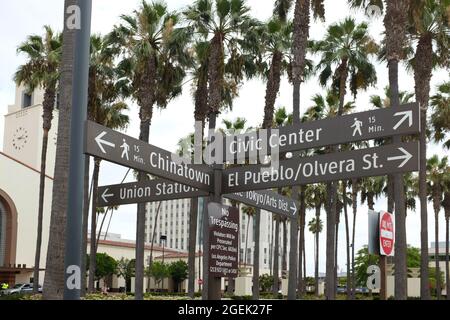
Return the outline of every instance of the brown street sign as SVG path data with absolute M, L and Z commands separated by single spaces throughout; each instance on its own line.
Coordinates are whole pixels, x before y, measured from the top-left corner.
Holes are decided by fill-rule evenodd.
M 174 161 L 178 157 L 170 152 L 100 125 L 91 121 L 87 121 L 85 127 L 86 132 L 85 149 L 85 153 L 108 161 L 154 175 L 164 179 L 167 179 L 205 191 L 211 192 L 213 188 L 213 180 L 212 169 L 205 165 L 196 165 L 180 164 Z
M 360 141 L 400 135 L 420 133 L 420 115 L 418 103 L 409 103 L 396 108 L 384 108 L 341 116 L 337 118 L 332 118 L 287 126 L 265 131 L 260 130 L 248 133 L 225 137 L 223 145 L 224 151 L 224 157 L 228 160 L 237 159 L 242 160 L 263 151 L 270 155 L 271 149 L 277 148 L 280 153 Z
M 182 199 L 209 195 L 209 193 L 191 187 L 167 180 L 158 179 L 139 182 L 103 186 L 98 188 L 98 197 L 97 201 L 98 207 L 101 207 L 150 202 L 159 201 Z
M 287 197 L 281 195 L 273 191 L 267 190 L 262 190 L 258 191 L 248 191 L 222 195 L 226 198 L 236 201 L 271 212 L 285 216 L 289 218 L 297 217 L 298 213 L 299 203 Z
M 237 277 L 238 273 L 238 243 L 239 221 L 239 209 L 212 202 L 208 204 L 209 232 L 209 271 L 212 276 L 217 277 Z
M 334 153 L 309 157 L 295 158 L 288 160 L 280 161 L 278 167 L 274 168 L 261 165 L 253 165 L 227 169 L 223 171 L 223 184 L 222 189 L 225 194 L 254 190 L 268 189 L 273 188 L 347 179 L 359 177 L 377 176 L 395 173 L 418 171 L 419 167 L 419 142 L 411 142 L 410 143 L 392 144 L 386 146 Z

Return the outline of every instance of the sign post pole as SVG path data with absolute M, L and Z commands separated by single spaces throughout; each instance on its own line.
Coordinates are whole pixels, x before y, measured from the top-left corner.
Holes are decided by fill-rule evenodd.
M 65 255 L 65 283 L 63 296 L 65 300 L 80 300 L 81 278 L 82 214 L 83 205 L 84 169 L 85 157 L 83 153 L 84 137 L 84 132 L 83 128 L 87 113 L 88 79 L 89 61 L 90 39 L 91 20 L 92 0 L 80 0 L 78 3 L 80 26 L 76 33 L 73 75 L 73 93 L 71 113 L 70 146 L 70 152 L 69 156 L 70 160 L 67 215 L 66 228 Z
M 387 276 L 386 271 L 387 265 L 386 260 L 386 256 L 382 255 L 381 254 L 379 258 L 380 270 L 380 299 L 383 300 L 387 300 Z

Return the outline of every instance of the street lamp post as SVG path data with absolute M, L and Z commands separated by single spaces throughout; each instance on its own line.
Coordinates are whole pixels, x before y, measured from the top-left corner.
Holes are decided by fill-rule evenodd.
M 167 236 L 165 235 L 161 235 L 160 238 L 160 244 L 162 241 L 163 246 L 162 263 L 164 268 L 164 261 L 165 251 L 164 253 L 165 249 L 165 245 L 167 238 Z M 162 278 L 162 284 L 161 286 L 163 291 L 164 289 L 164 275 Z
M 66 229 L 65 254 L 65 279 L 64 291 L 63 295 L 65 300 L 79 300 L 81 287 L 81 263 L 82 241 L 82 226 L 83 194 L 84 180 L 83 180 L 85 156 L 83 152 L 84 136 L 84 123 L 86 119 L 88 98 L 88 84 L 89 54 L 91 23 L 91 18 L 92 0 L 79 0 L 77 6 L 68 7 L 67 10 L 73 10 L 75 19 L 79 21 L 79 25 L 71 26 L 70 27 L 76 29 L 75 36 L 75 41 L 73 69 L 73 90 L 71 113 L 70 146 L 69 159 L 70 157 L 68 189 L 68 199 Z M 64 28 L 69 28 L 69 22 L 67 22 Z

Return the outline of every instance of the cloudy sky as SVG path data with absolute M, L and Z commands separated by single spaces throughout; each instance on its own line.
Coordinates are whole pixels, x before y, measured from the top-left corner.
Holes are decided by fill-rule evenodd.
M 63 0 L 17 0 L 0 2 L 0 26 L 2 44 L 0 54 L 0 141 L 3 141 L 3 115 L 7 113 L 7 105 L 14 103 L 14 84 L 11 78 L 18 66 L 24 62 L 24 57 L 16 55 L 16 48 L 29 34 L 42 34 L 42 25 L 49 25 L 55 30 L 62 30 Z M 154 114 L 150 134 L 150 143 L 175 152 L 177 141 L 192 132 L 194 123 L 193 114 L 193 103 L 189 84 L 187 84 L 181 97 L 170 103 L 166 110 L 157 110 Z M 239 97 L 235 100 L 233 110 L 225 112 L 221 115 L 221 119 L 234 119 L 238 117 L 247 118 L 249 126 L 257 126 L 262 122 L 263 116 L 265 85 L 261 80 L 252 80 L 245 83 L 241 89 Z M 384 29 L 381 17 L 374 16 L 368 19 L 361 13 L 349 10 L 345 0 L 325 0 L 326 24 L 318 21 L 312 23 L 310 34 L 312 39 L 320 39 L 324 34 L 328 25 L 350 16 L 359 21 L 368 20 L 371 34 L 378 42 Z M 129 13 L 139 5 L 140 1 L 136 0 L 121 1 L 117 0 L 93 0 L 92 32 L 104 34 L 110 31 L 113 25 L 118 23 L 120 14 Z M 123 238 L 135 239 L 136 205 L 128 205 L 120 208 L 113 216 L 110 231 L 121 234 Z M 383 95 L 383 89 L 388 83 L 386 65 L 374 61 L 377 70 L 378 86 L 360 94 L 355 102 L 358 111 L 369 110 L 369 96 L 375 94 Z M 119 183 L 127 172 L 126 168 L 107 163 L 103 160 L 100 177 L 100 185 Z M 365 205 L 358 208 L 356 239 L 357 249 L 367 243 L 367 208 Z M 314 94 L 325 92 L 318 84 L 317 78 L 312 78 L 301 87 L 301 106 L 302 110 L 312 105 L 311 98 Z M 420 246 L 419 212 L 409 212 L 407 219 L 408 244 Z M 248 0 L 252 15 L 262 20 L 266 20 L 271 16 L 273 1 Z M 283 78 L 276 107 L 285 106 L 291 111 L 292 90 L 287 80 Z M 138 107 L 130 101 L 130 111 L 131 123 L 126 133 L 132 136 L 138 137 Z M 402 68 L 400 74 L 400 90 L 414 91 L 413 77 Z M 308 275 L 313 273 L 313 236 L 308 232 L 306 238 Z M 340 223 L 339 268 L 345 269 L 344 223 Z M 321 263 L 320 268 L 321 273 L 325 268 L 325 229 L 320 238 Z M 191 2 L 182 0 L 166 0 L 170 9 L 181 9 Z M 447 79 L 444 71 L 433 73 L 432 88 Z M 434 219 L 429 205 L 429 218 L 430 242 L 434 227 Z M 386 199 L 380 199 L 375 206 L 377 210 L 385 210 Z M 444 153 L 439 147 L 431 144 L 429 153 Z M 444 219 L 441 213 L 440 232 L 444 236 Z M 307 222 L 311 219 L 313 212 L 308 212 Z M 126 181 L 131 181 L 133 177 L 128 177 Z

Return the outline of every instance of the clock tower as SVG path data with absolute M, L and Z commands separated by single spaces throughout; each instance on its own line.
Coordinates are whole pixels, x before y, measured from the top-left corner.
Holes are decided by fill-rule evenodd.
M 42 103 L 44 94 L 43 90 L 38 89 L 30 93 L 22 86 L 18 86 L 16 89 L 14 105 L 8 106 L 8 112 L 5 116 L 5 126 L 3 152 L 7 155 L 39 171 L 40 167 L 43 131 L 42 126 L 43 121 L 42 117 L 43 111 Z M 58 111 L 55 110 L 48 141 L 46 175 L 53 176 L 56 148 Z

